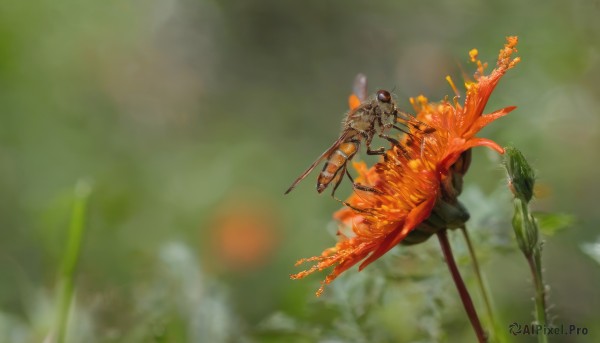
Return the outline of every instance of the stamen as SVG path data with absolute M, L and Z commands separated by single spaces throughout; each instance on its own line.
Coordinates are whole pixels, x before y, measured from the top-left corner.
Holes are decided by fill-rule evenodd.
M 446 75 L 446 80 L 450 85 L 454 92 L 457 98 L 460 98 L 460 94 L 451 77 L 448 75 L 447 77 Z

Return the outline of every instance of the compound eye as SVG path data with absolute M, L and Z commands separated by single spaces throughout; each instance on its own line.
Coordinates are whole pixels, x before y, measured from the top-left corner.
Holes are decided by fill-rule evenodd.
M 391 96 L 389 92 L 385 90 L 380 90 L 378 91 L 377 92 L 377 100 L 385 103 L 389 103 L 391 100 Z

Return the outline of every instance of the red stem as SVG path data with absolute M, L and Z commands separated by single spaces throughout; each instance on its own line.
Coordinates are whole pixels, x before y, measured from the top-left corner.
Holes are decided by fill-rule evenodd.
M 461 298 L 464 307 L 467 313 L 472 326 L 477 336 L 479 342 L 483 343 L 487 342 L 487 337 L 482 327 L 470 296 L 456 264 L 453 255 L 452 250 L 447 237 L 447 230 L 440 230 L 437 234 L 444 256 L 453 279 Z

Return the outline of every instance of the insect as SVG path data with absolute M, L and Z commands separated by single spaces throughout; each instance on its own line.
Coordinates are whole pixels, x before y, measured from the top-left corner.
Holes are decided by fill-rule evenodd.
M 345 173 L 352 183 L 354 189 L 375 192 L 379 192 L 375 189 L 361 184 L 355 183 L 347 169 L 347 162 L 351 160 L 359 149 L 361 143 L 364 139 L 368 155 L 384 155 L 386 150 L 383 146 L 373 151 L 371 144 L 375 135 L 387 140 L 393 144 L 399 146 L 399 141 L 385 134 L 386 130 L 393 127 L 404 132 L 402 128 L 396 126 L 399 114 L 396 104 L 389 91 L 383 90 L 378 90 L 373 98 L 367 99 L 367 79 L 365 75 L 359 73 L 354 81 L 353 92 L 349 99 L 350 109 L 343 121 L 342 131 L 338 139 L 309 166 L 292 184 L 285 193 L 286 195 L 293 190 L 299 182 L 303 180 L 322 160 L 327 159 L 317 181 L 317 192 L 322 193 L 333 181 L 332 197 L 350 207 L 347 203 L 335 198 L 335 193 Z

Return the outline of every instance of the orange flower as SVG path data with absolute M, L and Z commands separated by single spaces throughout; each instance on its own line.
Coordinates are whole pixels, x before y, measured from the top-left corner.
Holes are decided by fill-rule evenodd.
M 473 49 L 470 53 L 471 60 L 478 65 L 474 82 L 465 82 L 466 96 L 464 104 L 459 104 L 456 97 L 452 103 L 446 99 L 438 103 L 429 103 L 423 95 L 411 100 L 417 114 L 413 117 L 408 117 L 406 125 L 410 134 L 405 135 L 400 145 L 388 150 L 383 160 L 368 170 L 364 163 L 353 163 L 359 174 L 358 182 L 376 188 L 379 192 L 355 192 L 348 201 L 353 207 L 366 209 L 366 212 L 358 212 L 346 207 L 333 216 L 353 229 L 348 235 L 338 231 L 340 239 L 336 246 L 327 249 L 319 256 L 299 260 L 296 265 L 306 262 L 317 262 L 309 269 L 290 276 L 294 279 L 301 278 L 313 272 L 334 266 L 333 272 L 327 276 L 317 294 L 321 294 L 324 286 L 332 281 L 343 272 L 361 261 L 359 271 L 380 257 L 400 242 L 421 223 L 428 218 L 438 199 L 447 195 L 444 191 L 452 188 L 447 186 L 451 181 L 453 173 L 467 171 L 459 166 L 461 154 L 476 146 L 487 146 L 502 154 L 504 150 L 492 140 L 474 137 L 486 125 L 512 111 L 516 107 L 507 107 L 489 114 L 482 113 L 493 90 L 505 72 L 515 66 L 521 59 L 510 57 L 516 51 L 517 37 L 507 37 L 507 42 L 499 54 L 497 66 L 489 75 L 483 75 L 486 65 L 477 59 L 477 50 Z M 453 88 L 453 82 L 447 78 Z

